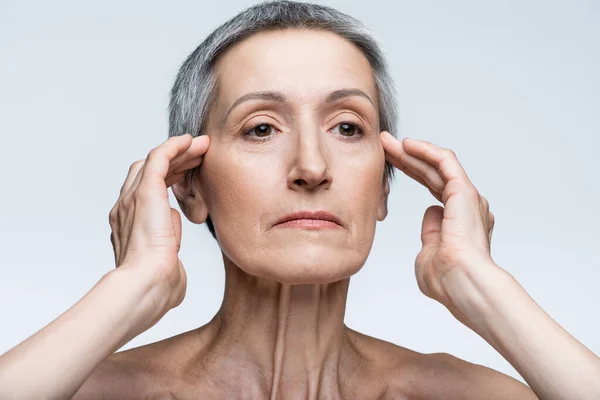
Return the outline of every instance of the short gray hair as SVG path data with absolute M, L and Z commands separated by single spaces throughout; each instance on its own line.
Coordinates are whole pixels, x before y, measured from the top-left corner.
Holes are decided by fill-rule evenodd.
M 385 130 L 397 137 L 398 108 L 394 83 L 390 75 L 384 53 L 381 49 L 373 33 L 358 20 L 331 7 L 311 3 L 282 0 L 261 2 L 244 10 L 218 27 L 189 55 L 180 68 L 171 91 L 169 106 L 169 137 L 190 133 L 194 137 L 204 134 L 209 111 L 217 91 L 217 79 L 214 70 L 214 65 L 218 56 L 235 43 L 256 33 L 291 28 L 329 31 L 337 34 L 353 43 L 364 53 L 372 68 L 378 97 L 379 109 L 380 131 Z M 390 182 L 394 176 L 394 167 L 386 161 L 384 178 Z M 199 167 L 186 172 L 184 179 L 189 183 L 193 181 Z M 213 237 L 217 239 L 213 223 L 209 214 L 206 223 Z

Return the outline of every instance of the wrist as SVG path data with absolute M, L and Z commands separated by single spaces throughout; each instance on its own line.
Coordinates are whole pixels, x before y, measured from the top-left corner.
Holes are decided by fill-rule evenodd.
M 499 306 L 498 301 L 502 300 L 503 296 L 507 295 L 506 290 L 518 284 L 512 275 L 491 261 L 487 261 L 478 264 L 471 268 L 457 269 L 447 276 L 442 282 L 443 289 L 449 302 L 447 306 L 453 314 L 460 316 L 459 320 L 477 333 L 483 336 L 488 328 L 489 320 L 495 309 Z
M 129 309 L 129 316 L 128 320 L 129 330 L 134 337 L 153 326 L 161 318 L 170 310 L 169 301 L 170 295 L 166 290 L 165 285 L 162 285 L 153 278 L 147 274 L 140 273 L 137 269 L 122 265 L 104 275 L 102 279 L 108 282 L 112 289 L 112 293 L 124 295 L 123 300 Z

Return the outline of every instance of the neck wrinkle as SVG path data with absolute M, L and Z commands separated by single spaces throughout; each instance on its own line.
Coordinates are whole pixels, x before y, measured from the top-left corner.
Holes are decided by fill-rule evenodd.
M 218 333 L 209 345 L 210 351 L 205 355 L 214 365 L 238 378 L 244 377 L 245 382 L 255 382 L 257 387 L 244 389 L 253 393 L 262 392 L 265 399 L 276 400 L 293 397 L 306 399 L 329 398 L 339 398 L 341 391 L 339 377 L 346 375 L 339 370 L 344 367 L 339 363 L 344 359 L 353 359 L 357 356 L 342 357 L 342 352 L 354 351 L 349 341 L 344 320 L 346 301 L 350 278 L 323 284 L 307 284 L 291 285 L 249 275 L 224 256 L 226 278 L 224 299 L 218 312 L 210 322 Z

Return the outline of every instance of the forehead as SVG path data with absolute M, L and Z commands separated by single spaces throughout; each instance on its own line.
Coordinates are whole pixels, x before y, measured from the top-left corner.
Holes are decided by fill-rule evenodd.
M 217 102 L 219 108 L 228 107 L 239 97 L 249 92 L 270 90 L 283 92 L 290 102 L 309 103 L 323 100 L 323 96 L 334 90 L 344 88 L 357 88 L 363 90 L 376 102 L 377 98 L 372 69 L 367 59 L 360 49 L 351 42 L 332 32 L 311 30 L 287 29 L 257 33 L 236 44 L 220 56 L 215 66 L 215 71 L 219 80 Z

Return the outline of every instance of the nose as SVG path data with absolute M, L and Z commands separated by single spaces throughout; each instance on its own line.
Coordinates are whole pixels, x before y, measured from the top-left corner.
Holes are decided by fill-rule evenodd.
M 304 128 L 300 128 L 295 136 L 293 145 L 290 150 L 292 163 L 288 177 L 288 187 L 293 190 L 312 190 L 318 188 L 324 190 L 328 188 L 332 182 L 331 170 L 328 162 L 329 156 L 329 150 L 324 135 L 326 135 L 319 127 L 309 123 L 305 124 Z

